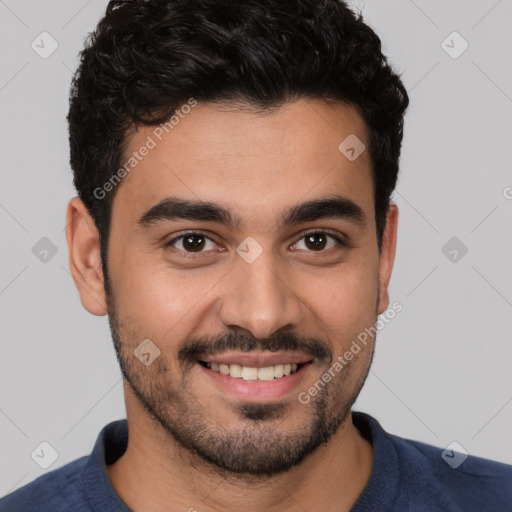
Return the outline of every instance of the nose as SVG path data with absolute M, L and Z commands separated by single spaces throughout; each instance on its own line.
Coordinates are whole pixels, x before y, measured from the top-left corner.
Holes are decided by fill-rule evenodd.
M 269 338 L 276 330 L 295 327 L 301 322 L 303 315 L 303 306 L 285 270 L 276 266 L 273 262 L 271 252 L 264 251 L 253 263 L 248 263 L 241 258 L 236 261 L 235 267 L 228 275 L 228 284 L 225 289 L 219 310 L 220 321 L 228 328 L 249 330 L 255 338 L 262 339 Z

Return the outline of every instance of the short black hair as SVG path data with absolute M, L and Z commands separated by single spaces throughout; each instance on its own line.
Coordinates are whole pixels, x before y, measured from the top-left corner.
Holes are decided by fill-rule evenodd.
M 372 164 L 377 239 L 380 252 L 390 198 L 397 182 L 403 130 L 403 119 L 409 100 L 405 87 L 382 53 L 380 39 L 364 21 L 361 13 L 354 13 L 343 0 L 127 0 L 110 2 L 103 17 L 87 39 L 71 87 L 69 115 L 70 164 L 74 173 L 74 184 L 80 198 L 89 210 L 99 232 L 103 270 L 106 275 L 106 260 L 113 198 L 118 187 L 99 197 L 97 191 L 121 167 L 129 130 L 139 125 L 156 126 L 169 120 L 179 107 L 192 99 L 201 102 L 233 102 L 262 111 L 274 109 L 290 101 L 303 98 L 342 102 L 357 108 L 369 131 L 369 151 Z

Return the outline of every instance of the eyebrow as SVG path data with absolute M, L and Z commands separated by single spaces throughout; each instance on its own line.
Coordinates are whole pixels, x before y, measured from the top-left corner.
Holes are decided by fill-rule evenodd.
M 149 229 L 155 225 L 168 221 L 182 220 L 214 222 L 222 224 L 233 230 L 240 225 L 241 219 L 237 212 L 232 209 L 207 201 L 193 200 L 176 197 L 167 197 L 146 211 L 136 222 L 141 229 Z M 323 219 L 337 219 L 349 221 L 360 227 L 365 227 L 367 220 L 366 215 L 361 207 L 347 197 L 336 195 L 330 197 L 313 200 L 295 205 L 283 214 L 278 221 L 278 227 L 285 227 L 297 224 Z

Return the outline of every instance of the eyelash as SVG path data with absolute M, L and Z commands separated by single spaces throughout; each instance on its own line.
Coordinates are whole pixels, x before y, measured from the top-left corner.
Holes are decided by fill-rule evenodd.
M 328 235 L 327 236 L 333 239 L 337 242 L 339 246 L 343 247 L 347 247 L 347 244 L 341 240 L 338 236 L 331 233 L 331 232 L 320 229 L 316 230 L 310 231 L 303 233 L 301 237 L 297 240 L 296 244 L 297 243 L 308 236 L 318 234 Z M 216 243 L 212 238 L 208 236 L 203 233 L 194 231 L 190 231 L 183 234 L 179 236 L 174 238 L 165 244 L 165 247 L 172 247 L 172 245 L 178 241 L 182 240 L 187 237 L 194 235 L 203 237 L 211 242 Z M 198 257 L 208 251 L 196 252 L 189 252 L 178 249 L 176 250 L 187 255 L 183 257 L 193 258 Z M 314 253 L 314 252 L 325 253 L 331 249 L 316 251 L 306 251 Z

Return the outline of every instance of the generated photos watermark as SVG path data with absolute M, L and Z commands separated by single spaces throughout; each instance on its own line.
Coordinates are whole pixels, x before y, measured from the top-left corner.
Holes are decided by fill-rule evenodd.
M 373 337 L 376 333 L 380 331 L 394 319 L 398 313 L 402 311 L 403 305 L 399 302 L 394 302 L 379 318 L 374 326 L 365 329 L 353 340 L 349 349 L 342 356 L 338 356 L 336 360 L 326 372 L 306 391 L 299 392 L 298 401 L 302 404 L 308 404 L 313 396 L 316 396 L 335 376 L 335 372 L 338 373 L 344 369 L 348 364 L 363 348 L 367 346 L 367 341 L 369 337 Z
M 101 200 L 119 184 L 157 145 L 163 139 L 164 135 L 170 133 L 191 111 L 193 107 L 197 106 L 198 102 L 194 98 L 190 98 L 187 103 L 178 108 L 168 121 L 157 126 L 152 131 L 152 135 L 148 136 L 144 144 L 136 151 L 128 159 L 102 186 L 95 189 L 93 194 L 96 199 Z

